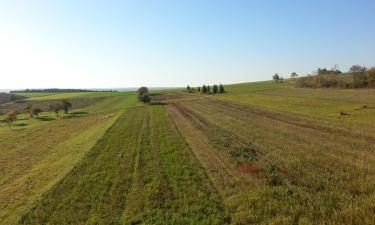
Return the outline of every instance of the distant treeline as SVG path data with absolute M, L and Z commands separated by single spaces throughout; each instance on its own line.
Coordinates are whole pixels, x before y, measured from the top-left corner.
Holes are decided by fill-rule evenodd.
M 29 89 L 13 91 L 9 92 L 11 93 L 64 93 L 81 92 L 98 92 L 98 91 L 83 89 L 64 89 L 52 88 L 50 89 Z M 113 91 L 111 90 L 110 90 L 111 92 Z M 107 90 L 106 92 L 108 92 Z

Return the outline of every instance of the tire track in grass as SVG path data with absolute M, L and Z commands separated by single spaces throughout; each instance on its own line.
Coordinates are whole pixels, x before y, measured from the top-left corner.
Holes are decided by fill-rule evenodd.
M 226 212 L 220 198 L 213 187 L 211 182 L 207 180 L 208 178 L 187 145 L 183 138 L 177 130 L 163 106 L 153 107 L 151 124 L 152 130 L 151 134 L 154 150 L 159 152 L 160 160 L 160 165 L 157 169 L 162 171 L 160 176 L 165 177 L 159 185 L 159 190 L 157 189 L 149 196 L 160 197 L 152 199 L 159 207 L 155 212 L 154 217 L 150 217 L 146 220 L 145 224 L 166 224 L 164 218 L 170 224 L 225 224 L 229 222 L 230 218 Z M 163 191 L 163 195 L 159 194 Z
M 122 222 L 127 222 L 131 224 L 138 224 L 142 221 L 145 202 L 145 197 L 143 192 L 145 183 L 144 177 L 145 173 L 144 171 L 148 153 L 150 151 L 149 124 L 149 111 L 148 107 L 144 107 L 143 111 L 139 113 L 143 120 L 140 129 L 140 131 L 137 142 L 137 149 L 136 153 L 134 166 L 132 176 L 132 185 L 127 197 L 128 200 L 122 218 Z

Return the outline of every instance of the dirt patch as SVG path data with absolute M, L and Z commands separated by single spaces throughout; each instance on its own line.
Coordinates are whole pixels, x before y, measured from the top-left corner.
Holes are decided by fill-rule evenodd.
M 261 172 L 261 168 L 260 170 L 255 164 L 247 163 L 243 163 L 245 164 L 242 164 L 239 168 L 241 172 L 249 174 L 257 174 Z

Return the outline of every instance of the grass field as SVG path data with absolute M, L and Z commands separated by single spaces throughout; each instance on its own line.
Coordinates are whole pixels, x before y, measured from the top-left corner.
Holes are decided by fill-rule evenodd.
M 375 91 L 368 89 L 347 90 L 333 89 L 311 89 L 295 88 L 294 80 L 287 80 L 283 83 L 265 82 L 237 84 L 226 86 L 227 94 L 205 95 L 175 90 L 153 93 L 153 104 L 145 105 L 138 103 L 136 93 L 103 93 L 27 96 L 36 101 L 47 101 L 66 98 L 70 99 L 101 98 L 81 108 L 74 109 L 71 114 L 56 118 L 50 112 L 42 115 L 47 120 L 27 119 L 25 114 L 18 123 L 24 126 L 16 126 L 11 130 L 6 126 L 0 127 L 0 224 L 317 224 L 375 224 Z

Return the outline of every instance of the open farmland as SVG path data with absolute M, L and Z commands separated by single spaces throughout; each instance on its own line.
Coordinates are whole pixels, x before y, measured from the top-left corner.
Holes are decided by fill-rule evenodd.
M 48 121 L 36 121 L 27 126 L 10 130 L 5 126 L 1 128 L 1 140 L 0 219 L 7 224 L 252 224 L 375 224 L 375 91 L 368 89 L 348 90 L 295 88 L 293 79 L 283 83 L 265 82 L 239 84 L 226 86 L 227 94 L 207 95 L 176 90 L 152 93 L 152 104 L 137 103 L 135 93 L 102 95 L 103 99 L 87 106 L 71 111 L 81 115 Z M 42 96 L 40 100 L 50 100 L 54 96 Z M 44 134 L 51 138 L 42 140 Z

